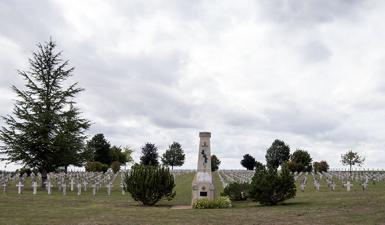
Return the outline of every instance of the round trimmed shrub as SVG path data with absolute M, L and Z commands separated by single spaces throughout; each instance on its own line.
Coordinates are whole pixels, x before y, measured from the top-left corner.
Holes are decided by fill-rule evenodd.
M 256 201 L 263 205 L 275 205 L 288 199 L 295 197 L 296 193 L 296 188 L 294 179 L 293 175 L 291 175 L 287 165 L 283 164 L 280 173 L 278 173 L 277 169 L 271 168 L 267 169 L 265 168 L 255 172 L 250 188 L 250 197 Z
M 136 164 L 131 168 L 130 173 L 126 175 L 125 180 L 126 185 L 126 189 L 131 195 L 134 200 L 142 202 L 142 204 L 150 206 L 155 204 L 164 197 L 169 201 L 174 198 L 176 193 L 172 190 L 175 186 L 174 178 L 167 167 L 159 166 L 144 165 Z

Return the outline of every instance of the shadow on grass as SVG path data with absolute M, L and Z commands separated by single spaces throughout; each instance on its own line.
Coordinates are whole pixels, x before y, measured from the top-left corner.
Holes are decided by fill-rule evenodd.
M 297 202 L 287 202 L 279 203 L 275 205 L 265 205 L 257 204 L 256 207 L 260 208 L 277 207 L 284 207 L 301 206 L 308 206 L 312 205 L 312 202 L 308 201 L 299 201 Z

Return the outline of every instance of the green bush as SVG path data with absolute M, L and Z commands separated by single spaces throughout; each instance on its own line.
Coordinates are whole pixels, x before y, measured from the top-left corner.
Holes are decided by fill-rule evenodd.
M 112 162 L 111 166 L 110 166 L 114 173 L 117 173 L 120 169 L 121 163 L 119 161 L 115 161 L 113 162 Z
M 280 173 L 275 169 L 270 168 L 257 171 L 254 176 L 250 188 L 250 197 L 256 201 L 263 205 L 275 205 L 278 203 L 294 197 L 296 193 L 296 188 L 293 177 L 290 173 L 288 168 L 286 164 L 282 164 L 282 169 Z
M 196 200 L 193 204 L 193 208 L 198 209 L 204 209 L 223 208 L 228 208 L 232 207 L 231 202 L 232 201 L 228 198 L 230 197 L 220 197 L 220 198 L 212 200 L 210 200 L 205 198 Z
M 127 190 L 135 201 L 139 201 L 143 203 L 143 205 L 155 205 L 158 201 L 164 197 L 168 200 L 174 198 L 176 193 L 172 190 L 175 186 L 174 179 L 168 168 L 161 166 L 141 165 L 137 164 L 131 168 L 130 174 L 126 175 L 125 181 Z
M 229 198 L 233 201 L 240 201 L 245 200 L 247 199 L 249 194 L 250 184 L 248 183 L 243 183 L 233 182 L 226 186 L 221 194 L 223 196 L 229 196 Z
M 108 169 L 109 168 L 108 165 L 102 163 L 97 161 L 93 162 L 87 162 L 85 166 L 85 170 L 88 172 L 106 172 Z

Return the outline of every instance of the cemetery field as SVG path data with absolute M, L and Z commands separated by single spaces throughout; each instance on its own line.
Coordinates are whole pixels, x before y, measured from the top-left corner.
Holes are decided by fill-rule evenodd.
M 370 182 L 367 190 L 363 192 L 360 185 L 354 182 L 350 193 L 338 183 L 334 192 L 329 190 L 324 180 L 320 181 L 320 192 L 309 184 L 302 193 L 297 182 L 297 196 L 284 204 L 272 207 L 260 206 L 251 201 L 239 202 L 233 202 L 233 208 L 227 209 L 209 209 L 205 210 L 187 209 L 172 209 L 172 207 L 182 205 L 189 205 L 191 200 L 191 184 L 194 174 L 189 173 L 176 176 L 176 198 L 171 201 L 162 201 L 154 207 L 144 207 L 133 201 L 127 192 L 123 197 L 119 187 L 120 179 L 116 179 L 111 196 L 107 196 L 107 191 L 101 190 L 94 197 L 90 189 L 78 196 L 76 192 L 68 192 L 65 197 L 54 188 L 51 196 L 40 190 L 34 196 L 29 186 L 19 196 L 16 187 L 10 188 L 7 194 L 0 194 L 0 224 L 143 224 L 256 224 L 260 223 L 277 224 L 385 224 L 385 185 L 383 181 L 374 184 Z M 216 176 L 216 185 L 219 190 L 217 194 L 222 190 L 222 184 L 217 173 Z M 308 179 L 312 179 L 309 174 Z

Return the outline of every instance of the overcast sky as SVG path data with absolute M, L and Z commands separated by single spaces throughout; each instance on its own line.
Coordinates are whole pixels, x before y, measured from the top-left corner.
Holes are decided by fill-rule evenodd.
M 64 57 L 76 68 L 71 81 L 76 81 L 86 90 L 76 98 L 84 116 L 94 122 L 88 134 L 104 133 L 111 144 L 133 147 L 138 161 L 141 146 L 147 142 L 156 143 L 161 155 L 172 141 L 180 142 L 186 153 L 186 164 L 181 168 L 196 168 L 200 130 L 212 132 L 212 154 L 216 154 L 222 162 L 221 168 L 241 168 L 240 161 L 244 154 L 249 153 L 265 164 L 265 151 L 275 139 L 281 139 L 289 145 L 292 152 L 297 149 L 306 149 L 315 161 L 327 160 L 332 168 L 341 168 L 340 155 L 350 149 L 366 157 L 365 168 L 385 168 L 385 1 L 321 0 L 286 1 L 282 0 L 236 1 L 228 0 L 208 1 L 178 0 L 158 1 L 96 1 L 1 0 L 0 7 L 0 116 L 11 113 L 15 97 L 9 86 L 23 87 L 23 81 L 17 74 L 16 69 L 28 70 L 28 60 L 37 43 L 49 40 L 50 36 L 55 40 Z M 0 163 L 0 169 L 4 169 L 4 163 Z

